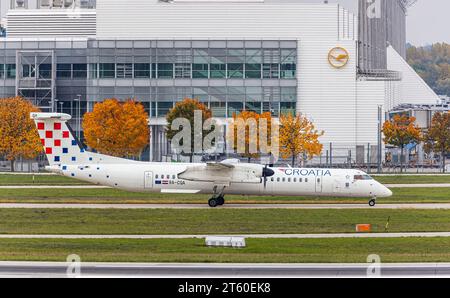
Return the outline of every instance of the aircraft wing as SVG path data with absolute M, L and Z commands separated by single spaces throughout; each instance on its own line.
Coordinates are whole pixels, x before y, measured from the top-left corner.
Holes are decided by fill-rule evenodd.
M 179 174 L 179 178 L 190 181 L 201 182 L 211 182 L 217 184 L 246 183 L 261 183 L 261 170 L 256 165 L 248 166 L 240 164 L 223 163 L 210 163 L 199 165 L 188 166 L 185 171 Z
M 207 169 L 210 170 L 216 170 L 221 171 L 225 170 L 234 169 L 235 167 L 234 165 L 225 163 L 207 163 Z

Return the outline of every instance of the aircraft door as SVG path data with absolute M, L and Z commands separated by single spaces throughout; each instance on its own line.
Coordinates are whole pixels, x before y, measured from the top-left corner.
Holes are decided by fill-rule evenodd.
M 147 189 L 152 189 L 153 187 L 153 172 L 145 172 L 144 181 L 144 188 Z
M 346 194 L 350 194 L 350 190 L 351 182 L 350 178 L 352 177 L 348 176 L 344 177 L 335 178 L 333 185 L 333 192 L 336 194 L 342 194 L 340 195 Z
M 322 193 L 323 189 L 323 177 L 321 176 L 319 176 L 315 178 L 315 189 L 316 193 Z

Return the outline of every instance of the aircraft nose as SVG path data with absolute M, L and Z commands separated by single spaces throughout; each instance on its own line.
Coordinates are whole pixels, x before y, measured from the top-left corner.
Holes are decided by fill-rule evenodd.
M 389 189 L 387 189 L 388 191 L 388 195 L 389 197 L 393 196 L 393 192 Z
M 383 196 L 384 197 L 391 197 L 393 194 L 393 192 L 389 189 L 387 187 L 383 186 L 384 187 Z

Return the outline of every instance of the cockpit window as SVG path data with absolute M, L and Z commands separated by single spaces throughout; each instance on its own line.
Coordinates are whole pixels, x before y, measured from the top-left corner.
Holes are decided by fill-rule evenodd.
M 373 178 L 371 176 L 367 175 L 355 175 L 354 178 L 354 180 L 373 180 Z

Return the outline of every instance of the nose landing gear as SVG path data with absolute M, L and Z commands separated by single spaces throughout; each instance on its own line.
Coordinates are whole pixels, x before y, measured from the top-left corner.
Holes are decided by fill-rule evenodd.
M 372 198 L 369 202 L 369 206 L 371 207 L 375 207 L 376 205 L 376 197 Z

